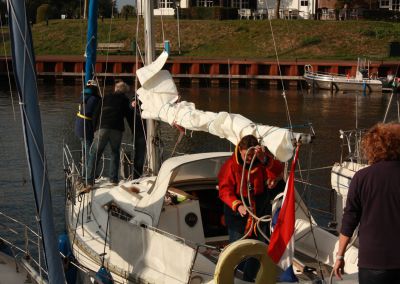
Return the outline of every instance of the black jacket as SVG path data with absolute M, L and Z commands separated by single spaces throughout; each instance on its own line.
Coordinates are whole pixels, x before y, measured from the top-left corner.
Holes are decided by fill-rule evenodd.
M 133 122 L 134 112 L 130 107 L 130 103 L 128 98 L 122 93 L 113 93 L 105 96 L 99 103 L 94 113 L 93 118 L 93 123 L 95 126 L 95 130 L 102 129 L 113 129 L 115 130 L 124 131 L 124 117 L 127 121 L 129 126 L 133 131 Z
M 350 237 L 353 233 L 357 225 L 360 224 L 359 231 L 359 267 L 370 269 L 400 269 L 400 246 L 398 243 L 400 231 L 400 220 L 399 216 L 400 204 L 400 161 L 382 161 L 358 171 L 354 176 L 351 181 L 343 217 L 341 232 L 344 235 Z

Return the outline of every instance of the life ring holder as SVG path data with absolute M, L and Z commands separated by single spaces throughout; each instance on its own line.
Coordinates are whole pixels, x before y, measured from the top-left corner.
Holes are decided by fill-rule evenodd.
M 234 283 L 234 272 L 236 267 L 240 262 L 249 257 L 254 257 L 258 259 L 260 263 L 260 268 L 257 274 L 255 282 L 257 284 L 275 284 L 277 272 L 275 263 L 272 260 L 267 254 L 268 246 L 264 243 L 260 241 L 251 239 L 244 239 L 232 243 L 225 248 L 219 256 L 214 275 L 214 282 L 217 284 L 221 284 Z

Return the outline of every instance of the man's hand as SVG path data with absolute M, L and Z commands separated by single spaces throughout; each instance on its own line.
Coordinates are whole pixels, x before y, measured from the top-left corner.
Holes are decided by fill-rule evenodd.
M 269 189 L 273 189 L 277 184 L 278 183 L 278 179 L 274 179 L 268 178 L 267 181 L 267 186 Z
M 246 208 L 242 205 L 240 205 L 237 209 L 237 213 L 238 211 L 242 218 L 243 217 L 247 214 Z
M 336 259 L 333 269 L 334 273 L 337 278 L 338 279 L 342 280 L 342 274 L 344 273 L 344 269 L 345 263 L 344 259 Z
M 264 161 L 266 153 L 265 152 L 265 147 L 258 145 L 256 146 L 255 147 L 255 153 L 257 158 L 262 162 Z

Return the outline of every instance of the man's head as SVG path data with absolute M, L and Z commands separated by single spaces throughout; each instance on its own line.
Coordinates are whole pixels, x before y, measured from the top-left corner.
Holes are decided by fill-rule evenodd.
M 129 87 L 126 83 L 122 81 L 118 81 L 115 85 L 115 90 L 114 88 L 115 93 L 124 93 L 124 94 L 129 92 L 130 88 Z
M 245 161 L 246 164 L 250 164 L 254 154 L 254 149 L 251 149 L 246 156 L 246 153 L 249 148 L 254 147 L 259 145 L 258 141 L 256 137 L 252 135 L 245 135 L 240 141 L 238 145 L 238 150 L 240 154 L 243 161 Z

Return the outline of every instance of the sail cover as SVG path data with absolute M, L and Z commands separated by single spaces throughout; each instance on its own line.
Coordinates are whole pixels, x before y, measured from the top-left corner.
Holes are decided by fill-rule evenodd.
M 178 92 L 172 77 L 168 71 L 162 69 L 168 57 L 168 53 L 164 51 L 154 62 L 137 70 L 137 75 L 142 87 L 137 91 L 139 99 L 142 104 L 142 117 L 145 119 L 152 119 L 162 121 L 172 125 L 176 124 L 189 130 L 200 131 L 204 131 L 222 138 L 224 138 L 236 145 L 243 136 L 252 134 L 261 140 L 261 144 L 267 147 L 272 154 L 282 161 L 285 162 L 291 158 L 294 150 L 293 141 L 301 138 L 302 134 L 293 132 L 287 129 L 264 125 L 254 123 L 242 115 L 225 112 L 214 112 L 204 111 L 196 109 L 195 104 L 187 101 L 178 101 Z

